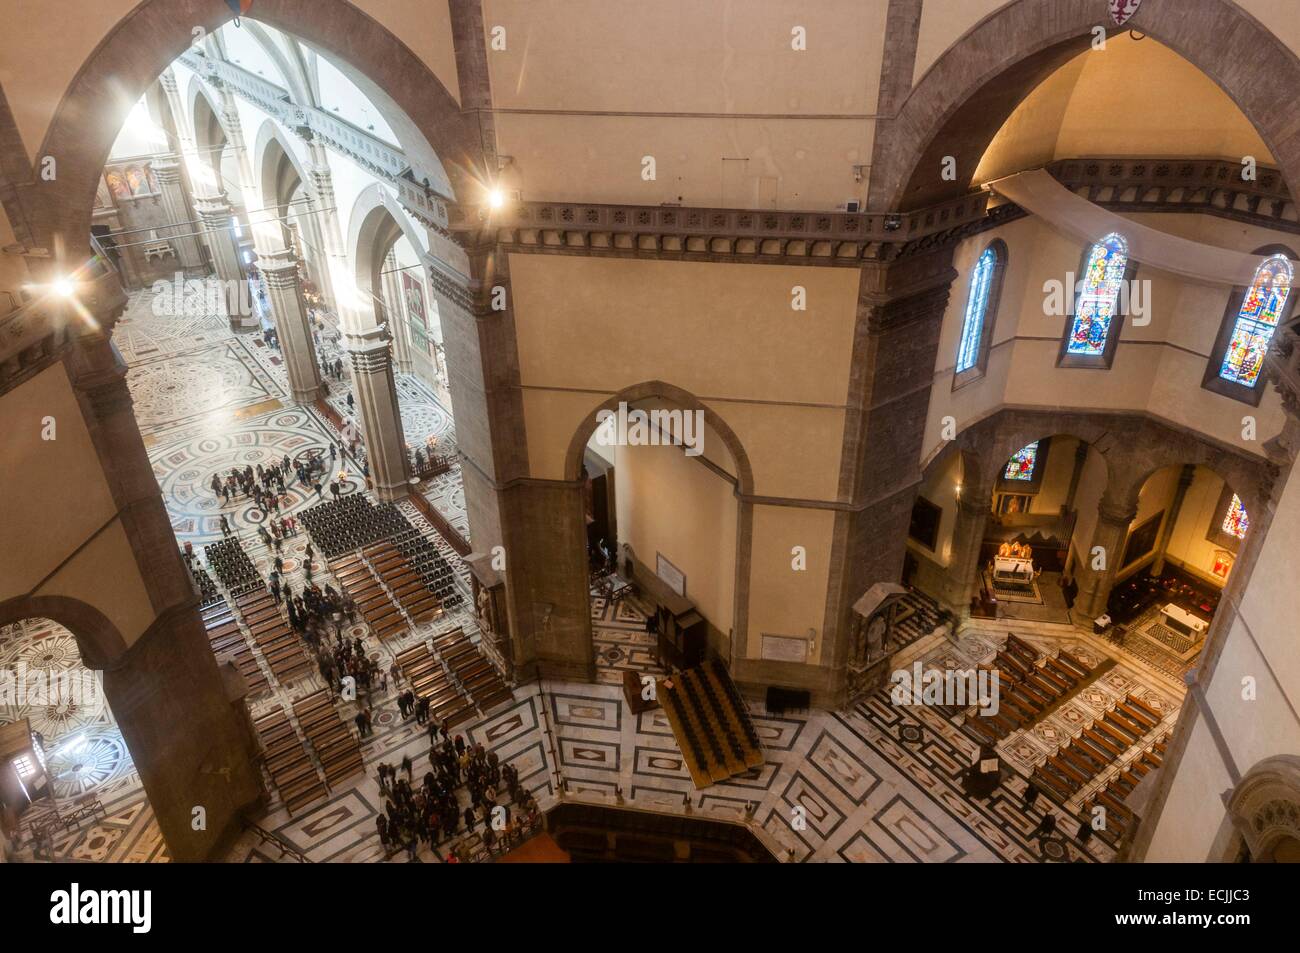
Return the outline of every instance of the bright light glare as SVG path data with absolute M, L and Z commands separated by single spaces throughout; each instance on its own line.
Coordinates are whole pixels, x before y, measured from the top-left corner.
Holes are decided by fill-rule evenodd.
M 491 208 L 498 209 L 502 207 L 505 203 L 505 194 L 503 190 L 499 188 L 492 188 L 488 194 L 488 201 Z
M 72 297 L 75 291 L 75 285 L 71 280 L 65 278 L 56 280 L 51 286 L 54 292 L 63 297 Z

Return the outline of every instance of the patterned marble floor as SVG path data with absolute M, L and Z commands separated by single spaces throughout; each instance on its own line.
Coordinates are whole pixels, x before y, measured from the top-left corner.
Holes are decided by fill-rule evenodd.
M 760 770 L 696 791 L 662 711 L 630 716 L 616 684 L 625 670 L 657 672 L 640 608 L 592 600 L 598 683 L 543 683 L 518 688 L 513 701 L 460 729 L 515 765 L 545 809 L 559 797 L 627 804 L 671 812 L 693 811 L 745 822 L 785 861 L 1014 862 L 1111 859 L 1108 848 L 1094 841 L 1086 852 L 1061 833 L 1040 841 L 1030 835 L 1047 805 L 1023 808 L 1024 777 L 1049 749 L 1111 698 L 1132 690 L 1173 717 L 1181 697 L 1176 685 L 1123 663 L 1037 728 L 1004 744 L 1002 753 L 1012 770 L 990 799 L 971 800 L 961 790 L 960 777 L 977 746 L 942 709 L 896 706 L 882 690 L 846 711 L 773 716 L 751 708 L 767 759 Z M 114 338 L 131 367 L 130 383 L 153 463 L 179 539 L 201 544 L 219 536 L 218 516 L 228 515 L 261 573 L 268 571 L 272 555 L 253 533 L 266 516 L 246 501 L 220 506 L 205 485 L 213 472 L 327 446 L 335 431 L 316 409 L 291 406 L 280 355 L 253 336 L 232 334 L 219 317 L 157 315 L 149 292 L 136 295 Z M 316 861 L 382 860 L 373 819 L 382 806 L 373 767 L 410 755 L 421 772 L 429 750 L 423 730 L 398 716 L 393 685 L 375 699 L 375 734 L 362 743 L 368 774 L 345 784 L 294 818 L 275 803 L 260 823 Z M 60 781 L 70 790 L 86 782 L 104 793 L 110 816 L 59 848 L 82 859 L 166 859 L 126 749 L 107 742 L 112 716 L 105 712 L 40 713 L 56 738 L 74 731 L 95 737 Z M 433 434 L 444 451 L 456 447 L 451 415 L 422 381 L 401 375 L 398 390 L 408 440 L 414 446 Z M 967 626 L 956 641 L 918 642 L 916 656 L 926 668 L 970 667 L 993 658 L 998 633 Z M 398 651 L 459 624 L 477 638 L 472 612 L 464 608 L 382 644 L 361 624 L 348 633 L 364 638 L 368 652 L 386 667 Z M 467 533 L 459 471 L 454 470 L 423 489 L 458 530 Z M 19 651 L 65 657 L 69 647 L 47 631 L 0 636 L 0 661 Z M 288 685 L 271 684 L 252 704 L 256 714 L 272 704 L 287 705 L 321 687 L 310 673 Z M 235 846 L 229 860 L 258 862 L 280 861 L 279 851 L 248 835 Z M 287 574 L 297 589 L 303 582 L 305 535 L 286 546 Z M 1080 634 L 1066 637 L 1072 651 L 1093 660 L 1109 653 L 1104 644 Z M 324 315 L 320 349 L 328 359 L 336 353 L 337 330 Z M 349 381 L 333 383 L 329 403 L 345 416 Z M 437 536 L 413 505 L 402 503 L 403 512 L 433 539 Z M 313 494 L 291 489 L 289 513 L 314 502 Z M 468 574 L 443 541 L 439 541 L 468 592 Z M 331 579 L 319 558 L 314 566 L 317 580 Z M 1020 633 L 1050 648 L 1052 636 Z M 1060 812 L 1061 832 L 1074 827 Z M 438 859 L 425 848 L 421 860 Z
M 100 861 L 167 860 L 166 850 L 124 740 L 104 696 L 98 675 L 85 668 L 74 636 L 64 627 L 46 619 L 29 619 L 0 628 L 0 673 L 25 683 L 28 692 L 0 697 L 0 724 L 27 718 L 44 739 L 49 773 L 53 779 L 54 804 L 44 798 L 33 805 L 25 821 L 39 821 L 55 810 L 66 811 L 74 799 L 90 793 L 98 797 L 105 810 L 104 816 L 53 836 L 52 858 L 65 861 Z M 56 684 L 55 691 L 32 691 Z

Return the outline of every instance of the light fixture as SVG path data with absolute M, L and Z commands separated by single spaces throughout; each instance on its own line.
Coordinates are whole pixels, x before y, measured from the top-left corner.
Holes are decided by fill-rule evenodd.
M 63 297 L 72 297 L 75 292 L 75 286 L 73 282 L 66 278 L 61 278 L 52 283 L 52 289 L 55 293 Z
M 494 187 L 488 191 L 488 203 L 491 208 L 496 209 L 500 209 L 505 203 L 505 193 L 500 187 Z

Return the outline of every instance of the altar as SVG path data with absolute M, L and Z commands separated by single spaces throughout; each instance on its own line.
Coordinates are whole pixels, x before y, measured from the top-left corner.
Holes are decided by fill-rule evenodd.
M 999 556 L 994 557 L 993 566 L 993 578 L 995 582 L 1028 583 L 1035 578 L 1035 570 L 1031 559 L 1012 556 Z
M 1208 628 L 1208 623 L 1170 602 L 1161 609 L 1162 621 L 1167 627 L 1196 640 L 1203 636 Z

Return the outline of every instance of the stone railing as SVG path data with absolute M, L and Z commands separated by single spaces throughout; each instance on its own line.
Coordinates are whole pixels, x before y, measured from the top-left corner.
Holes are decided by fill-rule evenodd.
M 1098 157 L 1055 161 L 1046 167 L 1048 172 L 1066 187 L 1090 201 L 1114 211 L 1198 212 L 1216 215 L 1284 231 L 1300 233 L 1300 214 L 1279 170 L 1261 166 L 1255 169 L 1252 178 L 1242 178 L 1248 167 L 1237 161 L 1217 159 L 1183 159 L 1168 157 Z

